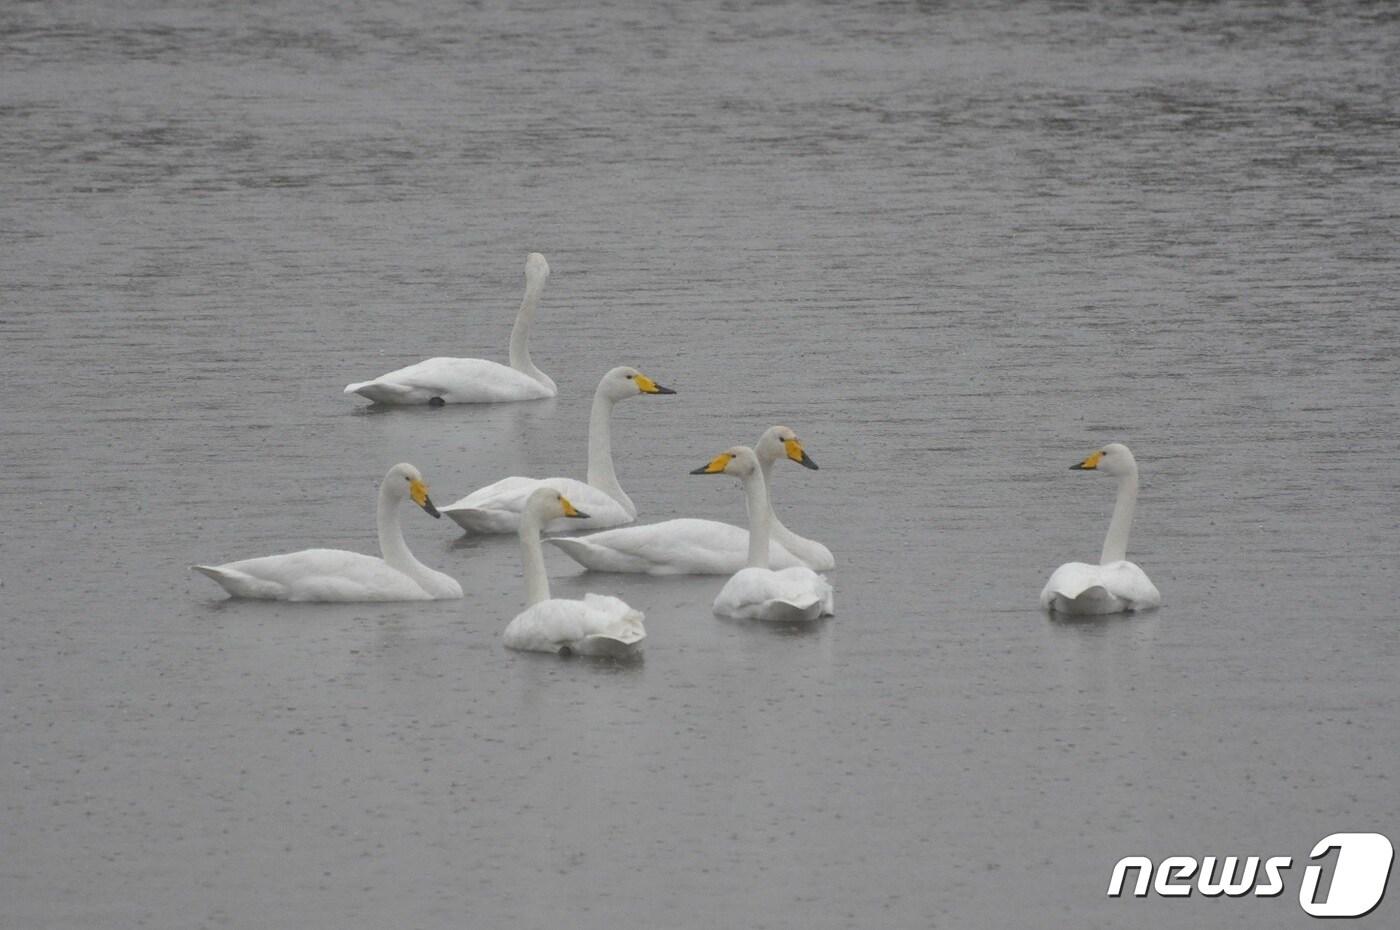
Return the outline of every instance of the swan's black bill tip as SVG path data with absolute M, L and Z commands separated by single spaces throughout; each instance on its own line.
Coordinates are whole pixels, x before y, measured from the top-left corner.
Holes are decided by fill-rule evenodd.
M 675 390 L 658 384 L 655 387 L 654 393 L 662 395 L 673 395 L 677 393 Z
M 800 462 L 801 465 L 812 470 L 819 470 L 817 464 L 804 452 Z
M 446 405 L 446 401 L 441 397 L 435 396 L 428 401 L 428 406 L 433 407 L 442 407 Z

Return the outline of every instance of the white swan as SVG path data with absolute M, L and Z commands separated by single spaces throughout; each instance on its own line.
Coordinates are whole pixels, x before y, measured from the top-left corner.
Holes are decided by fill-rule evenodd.
M 216 566 L 194 565 L 192 569 L 207 575 L 235 597 L 296 601 L 344 602 L 448 599 L 462 598 L 464 592 L 457 581 L 418 562 L 407 548 L 399 522 L 398 505 L 407 497 L 435 518 L 441 516 L 430 500 L 420 472 L 412 464 L 400 463 L 389 470 L 380 486 L 377 511 L 378 533 L 382 559 L 338 549 L 311 549 L 285 554 L 243 560 Z
M 486 403 L 531 400 L 557 396 L 556 384 L 532 363 L 528 348 L 528 338 L 536 307 L 549 274 L 549 266 L 541 253 L 529 253 L 526 264 L 526 289 L 511 336 L 509 366 L 478 358 L 435 357 L 388 373 L 372 380 L 348 385 L 343 393 L 361 395 L 376 403 L 394 404 Z
M 1118 478 L 1118 495 L 1102 551 L 1100 565 L 1077 562 L 1063 564 L 1052 573 L 1040 596 L 1041 607 L 1054 612 L 1083 615 L 1098 615 L 1155 608 L 1160 605 L 1161 595 L 1143 570 L 1136 564 L 1126 560 L 1126 549 L 1138 491 L 1138 472 L 1134 456 L 1124 444 L 1113 443 L 1091 454 L 1070 469 L 1100 471 Z
M 511 649 L 597 656 L 626 657 L 638 652 L 645 635 L 643 614 L 616 597 L 586 594 L 582 600 L 551 598 L 540 539 L 541 528 L 547 522 L 564 518 L 584 519 L 588 516 L 574 507 L 566 497 L 553 488 L 539 487 L 530 494 L 523 512 L 519 529 L 527 594 L 527 607 L 509 623 L 503 635 L 503 644 Z
M 775 571 L 768 567 L 770 511 L 766 482 L 754 451 L 746 446 L 737 446 L 721 454 L 691 474 L 730 474 L 740 478 L 745 492 L 750 524 L 747 565 L 728 580 L 714 601 L 713 609 L 716 614 L 735 618 L 792 622 L 811 621 L 834 613 L 833 591 L 830 583 L 804 565 Z
M 539 479 L 516 476 L 508 477 L 482 488 L 443 508 L 442 512 L 468 531 L 483 533 L 513 532 L 518 529 L 528 496 L 538 487 L 548 486 L 562 493 L 592 515 L 577 528 L 603 528 L 630 522 L 636 518 L 636 507 L 619 485 L 613 463 L 610 436 L 610 418 L 614 406 L 621 400 L 641 394 L 675 394 L 673 390 L 659 385 L 636 369 L 617 366 L 602 377 L 595 392 L 590 419 L 587 482 L 562 477 Z M 545 528 L 551 530 L 567 529 L 562 520 L 557 520 Z
M 734 574 L 747 564 L 748 530 L 731 524 L 707 519 L 680 518 L 642 526 L 618 528 L 578 537 L 558 537 L 546 539 L 583 566 L 594 571 L 646 573 L 656 575 L 679 574 Z M 769 566 L 779 569 L 802 565 L 819 571 L 833 569 L 835 562 L 829 550 L 819 542 L 802 538 L 782 525 L 770 510 Z M 811 469 L 817 468 L 794 432 L 785 426 L 773 426 L 764 432 L 754 450 L 767 482 L 774 462 L 783 457 Z

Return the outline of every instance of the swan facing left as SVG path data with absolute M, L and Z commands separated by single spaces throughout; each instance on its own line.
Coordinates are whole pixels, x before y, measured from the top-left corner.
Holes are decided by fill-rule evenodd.
M 430 499 L 420 471 L 411 464 L 399 463 L 388 471 L 379 488 L 377 515 L 378 533 L 382 558 L 339 549 L 309 549 L 291 553 L 248 559 L 215 566 L 195 565 L 191 568 L 208 576 L 235 597 L 305 602 L 349 602 L 454 599 L 464 596 L 458 581 L 419 562 L 407 548 L 399 522 L 399 503 L 408 498 L 436 519 L 441 516 Z
M 541 253 L 530 253 L 525 264 L 526 289 L 512 332 L 510 341 L 509 366 L 478 358 L 435 357 L 390 372 L 369 381 L 348 384 L 343 393 L 360 395 L 375 403 L 393 405 L 508 402 L 540 399 L 557 396 L 557 387 L 551 378 L 534 365 L 529 354 L 528 339 L 537 306 L 551 269 Z
M 834 613 L 833 589 L 827 580 L 806 566 L 795 566 L 776 571 L 769 568 L 771 511 L 765 477 L 754 450 L 745 446 L 736 446 L 717 456 L 692 474 L 727 474 L 740 478 L 745 493 L 749 519 L 747 564 L 728 580 L 715 599 L 713 609 L 715 614 L 732 618 L 787 622 L 809 622 Z
M 1118 494 L 1098 565 L 1072 561 L 1061 565 L 1052 574 L 1040 595 L 1040 606 L 1048 611 L 1074 615 L 1101 615 L 1150 609 L 1160 605 L 1161 595 L 1142 568 L 1126 558 L 1127 545 L 1138 493 L 1138 468 L 1134 457 L 1128 447 L 1120 443 L 1111 443 L 1069 468 L 1073 470 L 1098 471 L 1116 478 L 1118 482 Z
M 580 511 L 562 494 L 554 488 L 542 486 L 532 492 L 526 502 L 519 528 L 526 586 L 526 608 L 509 623 L 503 634 L 503 644 L 510 649 L 620 658 L 631 658 L 640 652 L 640 645 L 645 636 L 644 615 L 616 597 L 586 594 L 582 600 L 551 598 L 540 537 L 542 527 L 552 521 L 562 519 L 586 519 L 588 515 Z

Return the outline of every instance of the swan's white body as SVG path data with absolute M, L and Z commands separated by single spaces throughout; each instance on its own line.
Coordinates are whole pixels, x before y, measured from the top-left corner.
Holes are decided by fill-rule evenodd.
M 618 528 L 580 537 L 553 537 L 546 540 L 589 570 L 607 572 L 665 575 L 686 574 L 732 574 L 744 567 L 747 561 L 748 531 L 723 522 L 693 518 L 679 518 L 643 526 Z M 770 542 L 770 564 L 783 568 L 803 565 L 801 561 L 774 540 Z
M 568 499 L 549 488 L 538 488 L 529 496 L 519 527 L 527 592 L 527 607 L 509 623 L 503 635 L 503 644 L 511 649 L 622 658 L 636 655 L 645 636 L 644 615 L 616 597 L 587 594 L 580 600 L 554 598 L 550 596 L 540 537 L 541 528 L 548 521 L 577 515 L 577 519 L 584 518 Z
M 408 549 L 400 527 L 398 505 L 407 496 L 437 517 L 417 469 L 403 462 L 389 470 L 380 486 L 377 514 L 378 530 L 382 558 L 336 549 L 311 549 L 285 554 L 243 560 L 216 566 L 195 565 L 191 568 L 210 577 L 234 597 L 293 601 L 348 602 L 453 599 L 463 597 L 458 581 L 419 562 Z
M 578 537 L 555 537 L 547 540 L 586 568 L 596 571 L 656 574 L 734 574 L 746 566 L 748 554 L 748 530 L 715 520 L 680 518 L 642 526 L 618 528 Z M 822 571 L 834 568 L 834 558 L 823 544 L 797 535 L 782 525 L 770 510 L 769 566 L 778 569 L 803 566 Z M 770 479 L 772 464 L 783 457 L 816 469 L 792 430 L 776 425 L 766 430 L 754 449 L 766 481 Z
M 509 366 L 478 358 L 435 357 L 388 373 L 370 381 L 350 384 L 345 389 L 346 394 L 358 394 L 380 404 L 484 403 L 532 400 L 556 396 L 557 388 L 553 381 L 532 363 L 528 348 L 528 338 L 536 307 L 549 274 L 549 267 L 543 255 L 531 252 L 526 262 L 526 289 L 511 336 Z
M 1101 470 L 1119 479 L 1118 495 L 1102 551 L 1100 564 L 1073 562 L 1061 565 L 1052 574 L 1040 595 L 1041 608 L 1054 612 L 1075 615 L 1100 615 L 1150 609 L 1159 606 L 1162 596 L 1141 567 L 1126 559 L 1126 549 L 1138 492 L 1138 473 L 1135 460 L 1126 446 L 1114 442 L 1071 468 L 1079 470 Z
M 1130 561 L 1120 560 L 1112 563 L 1097 565 L 1079 562 L 1066 563 L 1054 570 L 1041 595 L 1041 607 L 1055 612 L 1079 615 L 1100 615 L 1148 609 L 1160 605 L 1160 594 L 1141 567 Z
M 824 578 L 803 565 L 774 571 L 768 567 L 769 537 L 771 514 L 765 478 L 753 450 L 740 445 L 731 449 L 695 473 L 713 474 L 724 473 L 739 476 L 743 482 L 750 523 L 748 538 L 747 565 L 728 580 L 714 601 L 713 608 L 717 615 L 735 618 L 784 622 L 809 622 L 834 613 L 834 597 L 832 587 Z
M 593 400 L 589 431 L 589 463 L 586 483 L 570 478 L 539 479 L 517 476 L 507 477 L 480 489 L 443 508 L 442 512 L 468 531 L 480 533 L 504 533 L 518 530 L 526 502 L 536 489 L 546 487 L 558 491 L 590 516 L 566 526 L 563 519 L 552 521 L 545 529 L 603 528 L 631 522 L 636 518 L 636 507 L 618 483 L 611 452 L 610 419 L 613 408 L 620 400 L 640 394 L 669 394 L 674 392 L 658 385 L 634 369 L 619 367 L 608 372 L 600 381 Z

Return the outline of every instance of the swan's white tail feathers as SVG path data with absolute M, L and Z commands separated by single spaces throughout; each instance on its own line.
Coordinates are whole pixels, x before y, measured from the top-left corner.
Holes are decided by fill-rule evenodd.
M 261 598 L 275 597 L 280 587 L 241 572 L 214 566 L 192 565 L 191 569 L 209 577 L 222 587 L 229 595 L 236 597 Z
M 1054 593 L 1049 606 L 1056 612 L 1079 615 L 1090 615 L 1119 612 L 1125 608 L 1123 602 L 1101 585 L 1094 584 L 1073 593 L 1066 591 L 1058 591 Z
M 348 384 L 344 390 L 345 394 L 358 394 L 375 403 L 402 403 L 407 401 L 413 393 L 414 389 L 408 386 L 377 380 Z
M 805 622 L 817 619 L 822 615 L 823 598 L 816 594 L 805 594 L 791 598 L 770 600 L 764 604 L 762 614 L 769 619 L 786 622 Z

